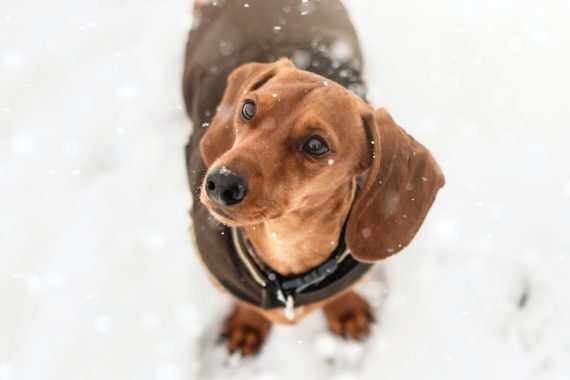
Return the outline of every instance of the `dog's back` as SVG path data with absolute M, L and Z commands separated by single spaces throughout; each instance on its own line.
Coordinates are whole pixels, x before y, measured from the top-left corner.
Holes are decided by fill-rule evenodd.
M 248 62 L 272 62 L 282 57 L 291 58 L 298 68 L 314 72 L 330 79 L 352 90 L 364 98 L 365 92 L 361 77 L 362 58 L 358 38 L 345 9 L 339 0 L 325 0 L 306 2 L 295 0 L 219 0 L 196 6 L 194 24 L 188 40 L 183 85 L 184 96 L 187 110 L 195 126 L 208 123 L 221 99 L 228 75 L 236 68 Z

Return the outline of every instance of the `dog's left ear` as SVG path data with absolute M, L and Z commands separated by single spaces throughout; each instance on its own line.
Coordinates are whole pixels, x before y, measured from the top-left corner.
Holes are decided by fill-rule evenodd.
M 346 240 L 348 247 L 355 259 L 364 262 L 371 262 L 383 259 L 398 252 L 411 242 L 424 220 L 435 198 L 437 192 L 445 183 L 442 171 L 429 151 L 397 125 L 385 109 L 379 109 L 364 116 L 363 121 L 370 148 L 366 153 L 369 158 L 369 167 L 367 177 L 358 195 L 349 217 L 346 235 Z
M 273 77 L 282 68 L 290 68 L 294 67 L 290 60 L 284 58 L 272 63 L 250 63 L 242 65 L 233 71 L 228 77 L 224 94 L 210 125 L 200 142 L 200 150 L 205 163 L 208 167 L 219 157 L 233 146 L 235 138 L 235 130 L 233 121 L 237 111 L 237 107 L 242 107 L 237 102 L 242 95 L 248 91 L 252 91 L 260 87 Z

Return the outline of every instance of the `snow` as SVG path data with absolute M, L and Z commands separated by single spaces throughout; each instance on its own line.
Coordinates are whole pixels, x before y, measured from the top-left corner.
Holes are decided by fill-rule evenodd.
M 331 46 L 331 50 L 330 54 L 331 58 L 339 62 L 347 62 L 353 55 L 353 47 L 346 41 L 340 39 L 334 41 Z
M 233 174 L 233 172 L 226 167 L 224 166 L 222 166 L 219 171 L 220 174 L 225 176 L 229 176 Z
M 297 68 L 305 69 L 309 67 L 311 59 L 310 55 L 307 51 L 303 50 L 299 50 L 295 52 L 294 52 L 291 58 L 293 62 Z
M 568 111 L 570 40 L 567 2 L 437 0 L 433 2 L 352 0 L 348 5 L 363 43 L 371 102 L 388 108 L 395 119 L 435 154 L 448 180 L 421 230 L 410 246 L 378 267 L 361 289 L 376 310 L 378 321 L 369 340 L 360 345 L 329 337 L 322 314 L 316 312 L 296 327 L 276 326 L 259 358 L 230 363 L 223 347 L 216 344 L 220 324 L 231 307 L 230 300 L 211 285 L 193 249 L 188 230 L 191 195 L 187 187 L 183 149 L 190 131 L 179 92 L 185 41 L 192 18 L 188 1 L 73 2 L 62 0 L 34 3 L 32 7 L 16 0 L 4 0 L 0 16 L 0 272 L 0 379 L 28 380 L 107 379 L 284 379 L 302 376 L 309 379 L 570 379 L 570 275 L 570 148 L 570 115 Z M 311 12 L 310 0 L 288 12 Z
M 222 55 L 227 56 L 231 56 L 234 52 L 234 47 L 232 43 L 228 41 L 220 41 L 219 44 L 219 50 Z

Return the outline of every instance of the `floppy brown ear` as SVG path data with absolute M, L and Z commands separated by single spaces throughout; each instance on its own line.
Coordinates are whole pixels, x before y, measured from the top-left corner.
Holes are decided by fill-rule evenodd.
M 445 183 L 444 176 L 435 160 L 427 149 L 397 125 L 385 109 L 380 109 L 363 118 L 365 129 L 371 139 L 370 148 L 372 157 L 366 180 L 351 211 L 348 223 L 346 237 L 347 244 L 353 256 L 359 261 L 368 262 L 380 260 L 398 252 L 411 242 L 424 220 L 435 198 L 437 192 Z
M 251 63 L 245 64 L 237 68 L 229 75 L 225 91 L 222 99 L 214 117 L 211 123 L 200 142 L 200 149 L 204 162 L 208 167 L 219 157 L 233 146 L 235 138 L 235 131 L 233 123 L 234 117 L 237 111 L 237 107 L 242 107 L 237 102 L 241 95 L 246 91 L 251 91 L 260 87 L 274 75 L 280 67 L 293 67 L 293 63 L 285 58 L 273 63 Z

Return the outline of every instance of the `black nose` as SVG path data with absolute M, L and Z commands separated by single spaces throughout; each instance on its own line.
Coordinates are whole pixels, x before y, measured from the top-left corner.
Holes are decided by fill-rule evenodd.
M 224 167 L 216 168 L 207 175 L 205 182 L 205 187 L 206 193 L 210 199 L 219 205 L 226 206 L 231 206 L 240 203 L 246 196 L 248 189 L 247 181 L 239 175 Z

